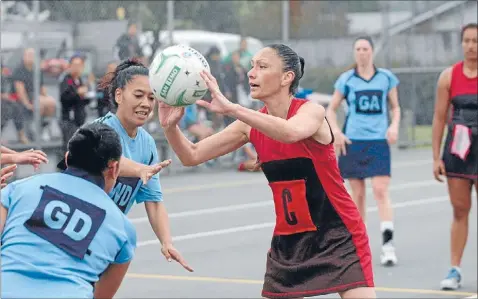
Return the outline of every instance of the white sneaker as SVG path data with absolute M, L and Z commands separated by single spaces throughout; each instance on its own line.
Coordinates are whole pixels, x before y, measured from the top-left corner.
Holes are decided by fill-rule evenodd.
M 395 253 L 395 249 L 393 245 L 389 243 L 386 243 L 386 244 L 382 246 L 381 263 L 384 266 L 392 266 L 396 265 L 398 261 Z
M 462 276 L 460 272 L 460 271 L 453 267 L 449 271 L 446 278 L 441 281 L 440 285 L 442 290 L 456 290 L 462 286 Z

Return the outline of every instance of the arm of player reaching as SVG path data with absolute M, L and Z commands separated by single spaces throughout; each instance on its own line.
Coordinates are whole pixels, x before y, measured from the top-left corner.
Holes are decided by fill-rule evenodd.
M 13 154 L 17 153 L 17 152 L 8 148 L 4 146 L 1 146 L 1 153 L 4 154 Z
M 159 114 L 161 123 L 163 127 L 165 135 L 170 145 L 184 166 L 194 166 L 236 150 L 248 142 L 248 134 L 249 126 L 239 121 L 234 122 L 223 130 L 204 139 L 194 144 L 186 138 L 174 121 L 170 124 L 168 124 L 170 117 L 179 120 L 180 116 L 167 116 L 173 112 L 178 112 L 179 108 L 170 107 L 160 102 L 160 109 Z
M 293 143 L 310 137 L 315 134 L 324 121 L 325 113 L 325 109 L 321 106 L 311 102 L 307 102 L 301 106 L 295 115 L 289 119 L 285 119 L 256 111 L 236 104 L 229 114 L 234 117 L 264 133 L 271 138 L 284 143 Z
M 153 176 L 164 168 L 170 165 L 172 160 L 166 160 L 156 164 L 152 165 L 147 165 L 136 162 L 123 156 L 122 156 L 120 160 L 120 172 L 119 176 L 124 177 L 134 177 L 141 178 L 141 179 L 145 185 L 151 178 Z
M 197 104 L 202 106 L 213 112 L 223 114 L 229 115 L 262 132 L 271 138 L 284 143 L 293 143 L 310 137 L 315 134 L 323 123 L 325 116 L 325 109 L 320 105 L 310 102 L 303 104 L 294 116 L 287 120 L 280 117 L 270 115 L 244 107 L 240 105 L 231 103 L 221 92 L 216 80 L 210 73 L 203 71 L 200 75 L 205 81 L 211 94 L 212 99 L 210 103 L 203 100 L 198 100 Z
M 168 214 L 166 208 L 162 202 L 157 202 L 149 201 L 145 202 L 145 206 L 149 221 L 153 230 L 158 238 L 162 245 L 162 253 L 168 261 L 175 260 L 184 267 L 187 271 L 193 272 L 193 270 L 186 262 L 182 257 L 180 253 L 174 248 L 172 239 L 170 229 Z

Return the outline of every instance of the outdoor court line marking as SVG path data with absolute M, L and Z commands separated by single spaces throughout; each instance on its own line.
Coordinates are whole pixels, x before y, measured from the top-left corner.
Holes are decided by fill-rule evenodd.
M 220 188 L 243 186 L 259 184 L 263 183 L 265 181 L 265 177 L 261 176 L 261 179 L 245 180 L 241 180 L 230 182 L 222 182 L 210 184 L 206 184 L 189 186 L 173 188 L 167 188 L 163 190 L 163 193 L 166 194 L 183 193 L 193 191 L 199 191 Z M 432 164 L 432 161 L 424 160 L 415 160 L 417 161 L 399 162 L 392 165 L 392 170 L 410 167 Z
M 253 225 L 240 226 L 224 229 L 207 231 L 196 233 L 189 234 L 178 236 L 172 238 L 174 242 L 196 239 L 206 237 L 224 235 L 239 232 L 251 231 L 261 229 L 268 228 L 272 228 L 275 226 L 275 222 L 264 222 L 266 223 L 252 224 Z M 439 197 L 422 198 L 421 199 L 393 204 L 392 207 L 396 209 L 401 208 L 423 205 L 433 203 L 445 202 L 449 200 L 449 196 L 443 196 Z M 142 241 L 137 243 L 137 248 L 160 243 L 158 239 L 154 239 L 152 240 Z M 368 207 L 366 212 L 374 212 L 378 210 L 376 206 L 374 207 Z
M 190 281 L 197 281 L 219 283 L 244 284 L 252 284 L 259 285 L 264 284 L 262 280 L 241 279 L 221 278 L 217 277 L 183 276 L 168 275 L 150 274 L 130 273 L 125 274 L 127 277 L 145 279 L 169 280 Z M 431 290 L 423 289 L 399 288 L 379 287 L 375 287 L 375 291 L 388 292 L 404 293 L 423 294 L 433 294 L 447 296 L 453 295 L 462 296 L 467 296 L 474 295 L 476 294 L 468 292 L 452 291 Z M 477 298 L 475 297 L 466 297 L 469 298 Z
M 204 215 L 213 214 L 224 212 L 243 210 L 254 208 L 264 207 L 273 205 L 273 200 L 267 200 L 265 201 L 260 201 L 251 203 L 234 205 L 194 210 L 186 211 L 182 212 L 170 213 L 168 216 L 170 219 Z M 389 189 L 391 191 L 395 191 L 419 187 L 426 187 L 440 184 L 434 180 L 427 180 L 425 181 L 419 181 L 400 184 L 391 185 Z M 144 216 L 145 217 L 130 218 L 130 221 L 135 224 L 145 223 L 149 223 L 148 217 Z M 372 188 L 368 187 L 367 192 L 372 192 Z
M 474 294 L 474 295 L 467 297 L 464 298 L 467 299 L 478 298 L 478 294 Z

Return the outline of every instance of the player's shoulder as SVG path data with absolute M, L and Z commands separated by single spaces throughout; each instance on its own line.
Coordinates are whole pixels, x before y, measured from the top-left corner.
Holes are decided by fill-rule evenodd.
M 446 68 L 439 74 L 438 81 L 438 86 L 443 87 L 450 87 L 454 71 L 456 67 L 456 64 L 453 65 Z
M 392 77 L 396 77 L 394 73 L 390 70 L 385 68 L 377 68 L 377 72 L 381 73 L 385 75 L 390 78 Z
M 58 173 L 56 172 L 54 173 L 42 173 L 23 178 L 10 183 L 8 184 L 13 187 L 11 188 L 24 187 L 30 187 L 30 185 L 38 184 L 42 184 L 49 181 L 51 178 L 58 177 L 62 175 L 62 173 Z
M 297 111 L 307 111 L 307 113 L 311 113 L 317 115 L 325 114 L 325 108 L 320 104 L 315 102 L 309 101 L 311 100 L 299 99 L 295 98 L 294 101 L 297 106 L 298 106 Z
M 344 72 L 339 75 L 338 80 L 342 81 L 346 81 L 351 78 L 354 74 L 355 73 L 355 69 L 350 69 Z

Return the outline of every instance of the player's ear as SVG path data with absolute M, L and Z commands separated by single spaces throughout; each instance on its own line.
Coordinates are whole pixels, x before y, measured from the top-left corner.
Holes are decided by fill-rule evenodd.
M 115 92 L 115 99 L 114 99 L 115 101 L 118 105 L 121 104 L 121 103 L 123 99 L 122 93 L 122 89 L 121 88 L 117 88 Z
M 284 86 L 291 85 L 295 77 L 295 76 L 294 72 L 290 71 L 288 71 L 283 73 L 282 78 L 281 86 Z

